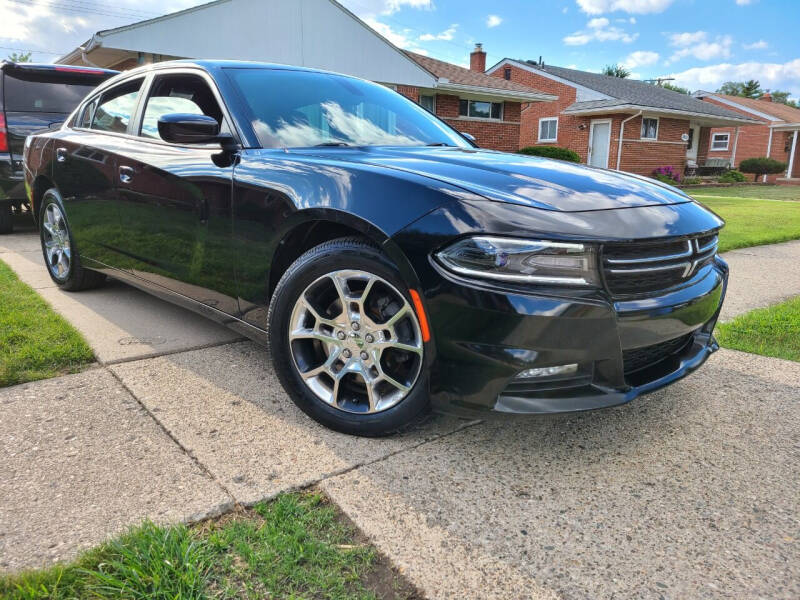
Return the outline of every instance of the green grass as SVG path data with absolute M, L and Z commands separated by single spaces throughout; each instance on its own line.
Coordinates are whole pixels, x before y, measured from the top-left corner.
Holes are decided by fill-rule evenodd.
M 732 198 L 749 198 L 800 201 L 800 186 L 784 185 L 741 185 L 743 186 L 721 187 L 688 187 L 684 190 L 690 195 Z
M 719 341 L 725 347 L 761 355 L 786 359 L 800 362 L 800 297 L 795 297 L 785 302 L 762 309 L 758 309 L 742 315 L 729 322 L 718 325 L 716 334 Z
M 93 352 L 75 329 L 51 309 L 35 291 L 20 281 L 7 265 L 0 261 L 0 387 L 46 378 L 75 371 L 93 360 Z
M 193 527 L 181 525 L 161 527 L 148 522 L 124 535 L 84 554 L 71 563 L 0 578 L 0 597 L 10 600 L 65 600 L 75 598 L 147 600 L 187 600 L 240 598 L 362 600 L 377 598 L 374 584 L 377 555 L 373 548 L 354 542 L 352 529 L 339 518 L 335 509 L 318 493 L 283 494 L 271 502 L 259 504 L 247 514 L 237 514 Z M 415 597 L 407 584 L 395 580 L 387 566 L 390 580 L 387 595 L 385 581 L 380 597 L 400 598 Z
M 800 202 L 782 201 L 774 196 L 785 195 L 781 188 L 794 186 L 775 186 L 767 188 L 761 188 L 764 198 L 727 197 L 708 195 L 708 191 L 721 189 L 713 188 L 698 190 L 687 190 L 693 197 L 725 219 L 726 225 L 720 236 L 720 252 L 734 249 L 800 239 Z M 729 194 L 736 190 L 748 190 L 752 185 L 745 188 L 721 188 Z

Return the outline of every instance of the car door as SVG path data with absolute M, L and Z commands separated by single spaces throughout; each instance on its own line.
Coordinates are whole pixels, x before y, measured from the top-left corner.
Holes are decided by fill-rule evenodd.
M 239 313 L 234 273 L 235 258 L 231 243 L 232 178 L 233 166 L 217 166 L 213 157 L 221 152 L 219 144 L 185 145 L 167 143 L 158 134 L 158 118 L 166 114 L 177 113 L 205 114 L 216 119 L 229 131 L 228 120 L 223 112 L 221 100 L 210 78 L 201 71 L 171 70 L 155 73 L 138 112 L 136 137 L 130 140 L 119 154 L 117 167 L 120 222 L 125 233 L 121 246 L 128 259 L 128 270 L 139 277 L 229 314 Z
M 72 125 L 54 134 L 53 151 L 54 155 L 53 170 L 54 182 L 61 195 L 75 243 L 81 255 L 111 266 L 121 266 L 123 257 L 117 252 L 122 234 L 117 210 L 117 157 L 126 140 L 126 136 L 133 117 L 144 78 L 140 77 L 119 84 L 95 96 L 82 105 Z

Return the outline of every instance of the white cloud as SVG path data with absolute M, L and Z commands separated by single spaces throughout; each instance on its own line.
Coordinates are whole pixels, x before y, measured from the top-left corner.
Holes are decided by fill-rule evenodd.
M 692 34 L 674 34 L 673 39 L 677 38 L 678 42 L 673 42 L 672 45 L 682 47 L 671 55 L 667 64 L 689 57 L 705 61 L 723 58 L 729 58 L 731 55 L 731 48 L 733 41 L 732 37 L 728 35 L 722 36 L 717 36 L 714 41 L 707 41 L 705 32 L 696 32 Z M 697 39 L 697 41 L 691 42 L 687 42 L 688 38 Z M 698 39 L 698 34 L 702 34 Z
M 768 48 L 768 43 L 764 40 L 757 40 L 759 41 L 748 44 L 743 44 L 742 47 L 746 50 L 760 50 Z
M 576 0 L 578 5 L 583 12 L 592 15 L 597 15 L 617 11 L 621 11 L 633 14 L 661 13 L 671 5 L 674 0 Z
M 437 34 L 433 34 L 427 33 L 420 36 L 419 39 L 421 41 L 433 41 L 437 40 L 448 41 L 452 40 L 455 34 L 458 24 L 453 24 L 447 29 Z
M 360 0 L 351 2 L 348 0 L 342 2 L 353 12 L 359 15 L 375 16 L 376 15 L 391 15 L 405 8 L 420 9 L 430 10 L 434 8 L 433 0 Z
M 645 66 L 654 64 L 659 60 L 660 56 L 657 52 L 649 51 L 635 51 L 631 53 L 623 60 L 622 65 L 629 69 L 632 69 L 641 66 Z
M 795 96 L 800 92 L 800 58 L 784 63 L 772 63 L 748 62 L 737 64 L 725 63 L 692 68 L 679 72 L 672 73 L 667 76 L 675 78 L 675 84 L 692 89 L 703 89 L 709 91 L 713 91 L 726 81 L 742 81 L 752 79 L 758 80 L 763 88 L 787 90 Z
M 676 33 L 670 34 L 669 39 L 670 45 L 680 47 L 688 46 L 703 41 L 707 38 L 707 33 L 701 30 L 701 31 L 692 32 Z
M 736 4 L 739 5 L 746 5 L 751 4 L 753 0 L 736 0 Z
M 486 22 L 486 27 L 492 28 L 500 25 L 503 20 L 500 16 L 496 15 L 488 15 Z
M 587 24 L 587 28 L 573 33 L 563 38 L 563 42 L 567 45 L 575 46 L 584 45 L 594 41 L 604 42 L 607 41 L 620 41 L 624 43 L 631 43 L 638 38 L 639 33 L 629 33 L 620 28 L 610 25 L 607 18 L 601 17 L 591 19 Z
M 375 18 L 365 17 L 364 22 L 368 24 L 374 30 L 395 45 L 401 48 L 420 52 L 416 46 L 416 41 L 414 37 L 414 32 L 408 29 L 400 30 L 395 30 L 389 25 L 376 20 Z
M 606 18 L 600 17 L 602 18 L 594 18 L 590 20 L 587 24 L 588 27 L 593 29 L 604 28 L 609 25 L 609 20 Z

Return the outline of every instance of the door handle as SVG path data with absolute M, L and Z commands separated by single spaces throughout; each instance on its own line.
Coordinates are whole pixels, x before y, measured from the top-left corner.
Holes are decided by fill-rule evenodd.
M 134 168 L 126 166 L 120 166 L 119 169 L 119 174 L 120 182 L 125 184 L 130 183 L 134 174 Z
M 62 147 L 60 147 L 56 149 L 56 158 L 57 162 L 65 162 L 67 155 L 67 149 Z

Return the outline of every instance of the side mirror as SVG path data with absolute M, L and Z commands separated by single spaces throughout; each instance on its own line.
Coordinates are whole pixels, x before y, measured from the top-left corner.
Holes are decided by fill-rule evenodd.
M 183 144 L 202 144 L 219 142 L 220 125 L 214 118 L 204 115 L 174 113 L 161 116 L 158 121 L 158 130 L 162 139 L 168 142 Z
M 476 138 L 472 135 L 470 133 L 464 132 L 459 132 L 462 137 L 473 143 L 477 142 L 476 141 Z

